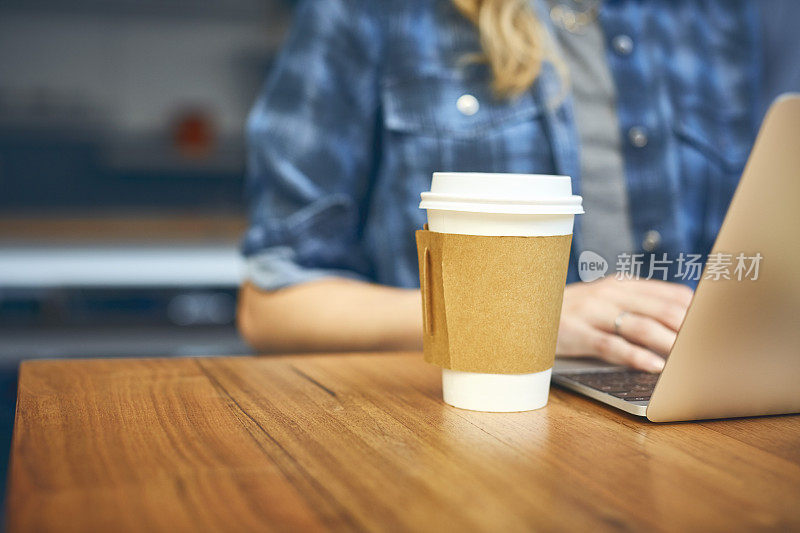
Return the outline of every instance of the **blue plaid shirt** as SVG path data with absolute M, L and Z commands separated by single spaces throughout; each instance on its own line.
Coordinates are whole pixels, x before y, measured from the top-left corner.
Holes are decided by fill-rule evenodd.
M 325 276 L 343 276 L 403 287 L 419 286 L 414 234 L 425 222 L 426 214 L 418 209 L 419 193 L 428 189 L 433 171 L 473 171 L 560 174 L 573 176 L 575 193 L 580 194 L 579 145 L 570 96 L 561 99 L 561 80 L 548 64 L 530 90 L 511 100 L 495 99 L 489 88 L 491 76 L 486 65 L 466 62 L 462 58 L 481 49 L 475 28 L 456 11 L 450 1 L 307 0 L 298 5 L 293 28 L 248 121 L 249 160 L 248 193 L 252 199 L 251 224 L 243 243 L 251 280 L 262 288 L 273 289 Z M 607 59 L 615 80 L 632 229 L 636 242 L 649 241 L 647 252 L 676 256 L 680 252 L 707 253 L 718 231 L 752 143 L 758 117 L 760 47 L 754 3 L 742 1 L 607 1 L 603 3 L 598 18 L 607 40 Z M 471 115 L 460 112 L 455 102 L 465 93 L 477 97 L 480 110 Z M 578 219 L 568 281 L 576 281 L 575 257 L 582 248 Z M 534 3 L 542 22 L 550 23 L 543 3 Z

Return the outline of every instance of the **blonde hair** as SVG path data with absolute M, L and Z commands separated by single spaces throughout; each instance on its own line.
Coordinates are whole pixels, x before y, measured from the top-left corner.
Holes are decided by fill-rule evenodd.
M 538 77 L 545 61 L 552 63 L 562 81 L 562 93 L 569 78 L 567 67 L 555 52 L 551 38 L 545 26 L 536 16 L 529 4 L 529 0 L 451 0 L 459 11 L 478 28 L 483 54 L 480 59 L 487 62 L 493 75 L 492 88 L 496 95 L 502 97 L 514 97 L 529 89 Z M 476 59 L 473 55 L 470 59 Z

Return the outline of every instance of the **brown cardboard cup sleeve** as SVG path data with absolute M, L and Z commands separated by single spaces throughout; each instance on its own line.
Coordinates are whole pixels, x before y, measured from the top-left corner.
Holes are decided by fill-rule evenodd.
M 553 366 L 557 335 L 572 235 L 526 237 L 481 236 L 440 233 L 424 230 L 416 231 L 423 313 L 423 339 L 425 360 L 437 366 L 458 371 L 503 374 L 523 374 L 543 371 Z

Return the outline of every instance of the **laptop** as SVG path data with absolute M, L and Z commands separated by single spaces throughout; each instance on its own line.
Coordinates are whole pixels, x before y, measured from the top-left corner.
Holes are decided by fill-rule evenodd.
M 756 279 L 742 279 L 707 276 L 707 264 L 661 375 L 650 374 L 589 359 L 556 359 L 552 380 L 557 384 L 653 422 L 663 422 L 794 413 L 800 412 L 800 94 L 786 94 L 773 103 L 764 121 L 711 253 L 762 255 Z

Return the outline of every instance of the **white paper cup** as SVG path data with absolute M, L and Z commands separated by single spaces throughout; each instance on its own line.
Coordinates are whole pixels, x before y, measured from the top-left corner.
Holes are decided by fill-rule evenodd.
M 485 236 L 552 236 L 573 234 L 574 215 L 583 213 L 582 198 L 572 194 L 571 177 L 565 176 L 518 174 L 462 173 L 434 173 L 430 192 L 421 193 L 420 209 L 427 209 L 428 229 L 433 232 Z M 442 380 L 444 401 L 452 406 L 476 411 L 509 412 L 533 410 L 547 405 L 552 369 L 528 374 L 486 374 L 443 369 Z

